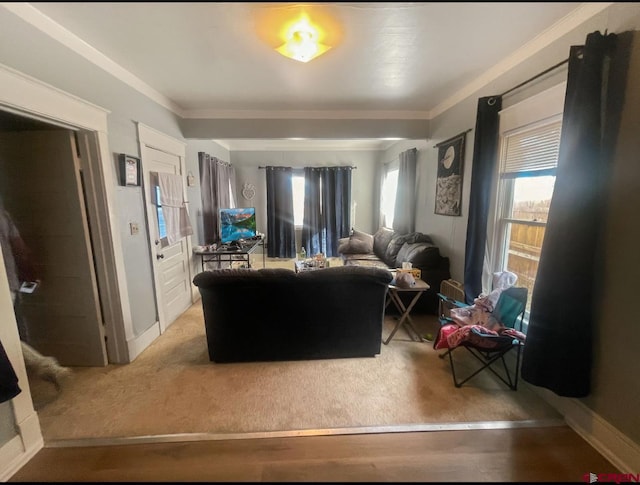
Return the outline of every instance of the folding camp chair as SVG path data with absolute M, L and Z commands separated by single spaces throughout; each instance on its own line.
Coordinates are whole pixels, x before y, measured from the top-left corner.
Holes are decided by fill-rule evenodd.
M 522 348 L 525 341 L 510 335 L 492 335 L 474 331 L 473 339 L 468 341 L 464 340 L 457 346 L 449 349 L 438 357 L 443 358 L 448 355 L 450 363 L 454 385 L 458 388 L 485 369 L 489 370 L 512 390 L 517 390 L 519 368 Z M 512 287 L 502 291 L 491 315 L 495 320 L 506 328 L 522 332 L 522 324 L 525 312 L 528 294 L 527 288 L 521 287 Z M 457 379 L 452 353 L 459 347 L 465 348 L 482 364 L 479 368 L 462 380 Z M 439 292 L 438 296 L 442 303 L 441 308 L 451 309 L 469 307 L 469 305 L 451 298 Z M 505 354 L 515 349 L 517 354 L 515 367 L 511 371 L 505 360 Z M 453 319 L 441 311 L 440 320 L 441 326 L 454 323 Z M 502 375 L 490 366 L 499 360 L 503 363 L 504 375 Z M 518 324 L 519 328 L 514 327 Z

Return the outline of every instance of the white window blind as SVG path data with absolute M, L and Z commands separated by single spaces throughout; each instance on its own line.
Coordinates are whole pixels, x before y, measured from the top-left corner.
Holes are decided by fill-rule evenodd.
M 557 166 L 561 128 L 561 120 L 553 123 L 516 132 L 505 136 L 501 170 L 503 176 L 524 172 L 528 172 L 553 169 Z

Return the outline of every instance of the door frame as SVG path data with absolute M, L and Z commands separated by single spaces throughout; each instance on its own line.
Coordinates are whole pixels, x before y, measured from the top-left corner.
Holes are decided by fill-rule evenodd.
M 117 215 L 113 209 L 116 205 L 117 165 L 113 163 L 108 142 L 107 116 L 110 111 L 51 86 L 7 66 L 0 64 L 0 109 L 77 131 L 83 157 L 82 166 L 86 173 L 88 205 L 88 216 L 95 231 L 92 241 L 95 245 L 94 253 L 101 256 L 95 260 L 100 291 L 109 363 L 129 363 L 131 354 L 130 342 L 135 336 L 132 323 L 123 252 Z
M 107 351 L 110 363 L 130 363 L 129 341 L 134 338 L 122 245 L 117 215 L 115 209 L 117 180 L 116 167 L 109 149 L 107 122 L 108 110 L 88 102 L 0 63 L 0 109 L 77 131 L 88 158 L 82 165 L 87 171 L 86 183 L 91 202 L 88 207 L 90 220 L 96 232 L 93 241 L 96 245 L 95 252 L 101 256 L 95 260 L 97 273 L 100 283 L 100 295 L 107 338 Z M 24 372 L 24 362 L 12 306 L 2 304 L 0 314 L 1 325 L 4 342 L 12 343 L 5 348 L 19 376 L 23 392 L 10 401 L 15 415 L 16 437 L 0 447 L 0 480 L 9 477 L 32 457 L 44 446 L 39 421 L 31 401 L 30 390 Z M 0 300 L 11 302 L 4 265 L 0 265 L 0 289 L 2 293 Z
M 150 217 L 155 217 L 154 213 L 149 215 L 148 207 L 150 187 L 148 173 L 144 167 L 144 148 L 152 148 L 178 157 L 180 161 L 180 170 L 183 181 L 183 198 L 187 200 L 185 179 L 186 169 L 186 143 L 172 137 L 154 129 L 142 123 L 137 122 L 139 147 L 141 158 L 141 169 L 143 176 L 143 198 L 146 216 L 145 220 L 149 242 L 149 251 L 152 259 L 151 263 L 154 285 L 157 321 L 157 335 L 163 334 L 167 327 L 164 317 L 160 277 L 156 269 L 155 259 L 156 248 L 153 231 L 151 230 Z M 192 242 L 191 237 L 187 235 L 186 240 L 187 244 L 189 284 L 191 288 L 190 295 L 191 303 L 195 302 L 193 295 L 193 285 Z

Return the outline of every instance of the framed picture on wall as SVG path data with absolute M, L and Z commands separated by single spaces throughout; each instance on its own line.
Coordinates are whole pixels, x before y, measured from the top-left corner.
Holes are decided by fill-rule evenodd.
M 453 216 L 461 216 L 463 169 L 466 132 L 437 145 L 438 151 L 438 163 L 436 184 L 435 205 L 435 214 Z
M 140 158 L 135 157 L 124 154 L 119 154 L 120 178 L 121 185 L 126 186 L 140 186 Z

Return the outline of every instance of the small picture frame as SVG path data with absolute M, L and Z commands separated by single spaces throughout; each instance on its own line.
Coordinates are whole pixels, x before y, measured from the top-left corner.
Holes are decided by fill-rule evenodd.
M 121 185 L 126 186 L 141 186 L 140 169 L 140 160 L 139 158 L 124 154 L 119 154 L 120 178 Z

